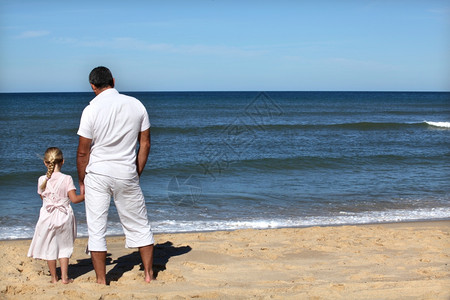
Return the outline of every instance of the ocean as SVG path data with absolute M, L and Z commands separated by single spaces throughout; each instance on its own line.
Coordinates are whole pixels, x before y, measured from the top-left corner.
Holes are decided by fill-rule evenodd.
M 141 100 L 148 110 L 151 122 L 152 145 L 148 163 L 140 180 L 154 233 L 313 226 L 450 219 L 450 93 L 446 92 L 132 92 L 122 92 Z M 1 93 L 0 98 L 0 240 L 32 237 L 42 203 L 37 193 L 37 179 L 47 171 L 41 159 L 47 147 L 54 146 L 62 149 L 66 161 L 61 172 L 72 175 L 77 186 L 76 153 L 78 141 L 77 130 L 82 111 L 93 97 L 94 93 Z M 78 226 L 78 237 L 87 236 L 84 203 L 73 205 Z M 108 235 L 123 234 L 113 202 L 109 218 Z

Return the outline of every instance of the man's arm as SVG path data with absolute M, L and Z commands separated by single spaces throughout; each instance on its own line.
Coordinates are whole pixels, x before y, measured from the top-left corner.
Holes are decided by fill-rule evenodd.
M 84 195 L 85 191 L 84 184 L 84 180 L 86 172 L 86 168 L 89 162 L 90 154 L 90 149 L 92 140 L 81 136 L 80 135 L 79 142 L 77 153 L 77 163 L 78 177 L 80 189 L 80 195 Z
M 139 145 L 136 162 L 137 172 L 140 177 L 142 173 L 147 162 L 148 156 L 150 152 L 151 142 L 150 128 L 140 133 L 139 132 L 138 139 Z

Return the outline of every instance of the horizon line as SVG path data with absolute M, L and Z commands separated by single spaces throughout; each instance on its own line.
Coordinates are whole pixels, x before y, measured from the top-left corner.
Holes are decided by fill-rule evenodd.
M 449 93 L 450 90 L 146 90 L 124 90 L 118 92 L 123 93 L 208 93 L 208 92 L 212 93 L 217 92 L 217 93 L 238 92 L 268 92 L 266 93 L 275 92 L 356 92 L 374 92 L 387 93 L 385 92 L 394 93 L 410 92 L 425 93 Z M 48 93 L 94 93 L 91 91 L 0 91 L 0 94 L 15 94 Z

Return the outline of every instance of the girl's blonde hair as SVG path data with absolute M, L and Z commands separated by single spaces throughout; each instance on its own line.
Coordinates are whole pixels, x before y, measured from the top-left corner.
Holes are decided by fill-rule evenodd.
M 55 165 L 59 165 L 62 164 L 63 160 L 63 156 L 62 152 L 59 148 L 55 147 L 51 147 L 46 150 L 46 151 L 44 155 L 44 162 L 48 168 L 44 182 L 40 185 L 41 190 L 45 190 L 47 183 L 47 182 L 51 177 L 54 171 L 55 167 Z

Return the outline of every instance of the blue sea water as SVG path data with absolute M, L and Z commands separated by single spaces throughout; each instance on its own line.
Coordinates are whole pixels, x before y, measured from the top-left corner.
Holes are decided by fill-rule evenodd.
M 414 92 L 132 92 L 127 94 L 137 97 L 147 107 L 152 125 L 152 148 L 148 163 L 141 180 L 150 219 L 155 232 L 174 232 L 344 224 L 450 219 L 450 93 Z M 93 97 L 92 93 L 19 93 L 0 95 L 0 239 L 31 238 L 42 202 L 36 192 L 38 177 L 47 171 L 41 159 L 46 148 L 56 146 L 62 149 L 66 160 L 62 171 L 73 176 L 77 183 L 76 166 L 77 130 L 82 110 Z M 84 203 L 73 206 L 77 220 L 79 236 L 87 236 Z M 123 234 L 113 203 L 109 222 L 108 235 Z

